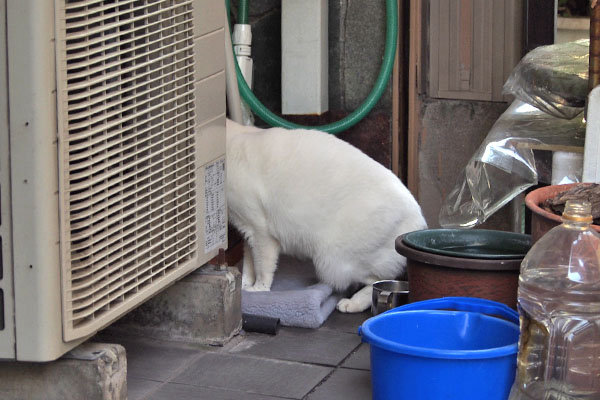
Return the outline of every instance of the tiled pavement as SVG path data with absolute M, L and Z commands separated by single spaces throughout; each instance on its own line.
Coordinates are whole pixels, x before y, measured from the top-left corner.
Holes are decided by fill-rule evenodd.
M 322 327 L 316 330 L 282 327 L 275 336 L 255 333 L 242 333 L 223 347 L 209 347 L 140 339 L 136 340 L 102 336 L 102 340 L 120 343 L 126 348 L 128 367 L 128 400 L 246 400 L 302 399 L 311 400 L 370 400 L 371 395 L 368 345 L 362 344 L 356 332 L 359 325 L 371 315 L 367 313 L 357 314 L 342 314 L 335 311 Z

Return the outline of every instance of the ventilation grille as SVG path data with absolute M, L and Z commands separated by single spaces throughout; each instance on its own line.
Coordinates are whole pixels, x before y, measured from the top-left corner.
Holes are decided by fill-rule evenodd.
M 62 253 L 64 338 L 68 340 L 88 334 L 116 318 L 123 304 L 151 293 L 153 289 L 195 257 L 197 249 L 193 74 L 194 70 L 192 1 L 112 0 L 60 0 L 57 15 L 57 40 L 60 178 Z

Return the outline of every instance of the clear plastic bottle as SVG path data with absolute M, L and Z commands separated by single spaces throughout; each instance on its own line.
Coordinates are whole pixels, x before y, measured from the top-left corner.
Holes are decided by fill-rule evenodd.
M 516 379 L 508 400 L 600 400 L 600 236 L 591 227 L 591 206 L 589 202 L 568 201 L 562 217 L 563 224 L 546 233 L 531 249 L 522 262 L 519 281 L 518 302 L 521 324 L 521 334 L 519 342 L 518 365 Z

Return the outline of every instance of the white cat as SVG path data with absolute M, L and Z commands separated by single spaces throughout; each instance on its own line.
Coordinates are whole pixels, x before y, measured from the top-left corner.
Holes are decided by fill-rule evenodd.
M 418 204 L 408 190 L 393 173 L 354 147 L 330 134 L 311 130 L 262 129 L 238 124 L 227 119 L 227 197 L 230 221 L 246 237 L 242 275 L 243 289 L 251 291 L 270 291 L 280 252 L 314 261 L 318 278 L 338 290 L 346 290 L 352 283 L 367 285 L 348 299 L 339 300 L 337 310 L 344 312 L 362 312 L 371 306 L 372 282 L 383 279 L 393 279 L 402 273 L 406 262 L 405 258 L 396 252 L 394 241 L 402 233 L 427 228 Z

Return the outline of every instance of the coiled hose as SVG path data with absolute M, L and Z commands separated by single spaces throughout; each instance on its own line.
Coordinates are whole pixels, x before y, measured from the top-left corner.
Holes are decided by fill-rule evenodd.
M 377 103 L 385 90 L 392 72 L 396 50 L 398 33 L 398 9 L 397 0 L 386 0 L 386 36 L 384 56 L 377 79 L 370 93 L 357 109 L 342 119 L 333 123 L 319 126 L 305 126 L 288 121 L 272 112 L 259 101 L 247 85 L 236 61 L 235 65 L 240 95 L 250 107 L 254 113 L 271 126 L 277 126 L 292 129 L 315 129 L 334 134 L 344 131 L 355 125 L 367 115 Z M 248 22 L 248 0 L 241 0 L 238 20 Z M 229 1 L 226 0 L 227 10 L 229 15 Z

